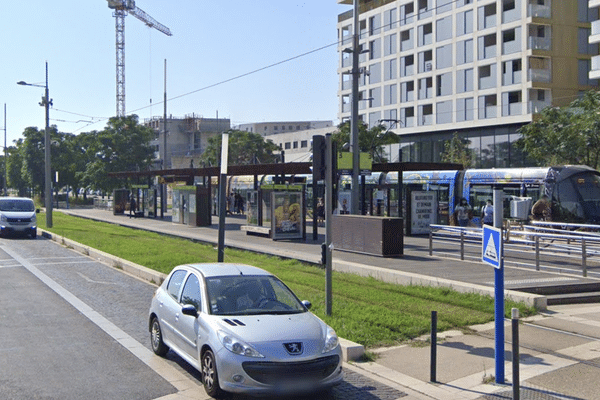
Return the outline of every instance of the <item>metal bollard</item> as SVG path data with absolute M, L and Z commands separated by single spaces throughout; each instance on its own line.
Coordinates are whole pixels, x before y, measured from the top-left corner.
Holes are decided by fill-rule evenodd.
M 429 255 L 432 256 L 433 252 L 433 231 L 430 231 L 429 236 Z
M 587 259 L 586 242 L 585 238 L 583 238 L 581 239 L 582 251 L 582 261 L 583 277 L 587 277 Z
M 436 374 L 437 366 L 436 368 L 437 358 L 437 311 L 431 311 L 431 343 L 430 366 L 430 382 L 436 382 Z
M 513 386 L 513 400 L 520 400 L 520 383 L 519 360 L 519 331 L 518 327 L 519 321 L 519 312 L 517 308 L 512 308 L 511 312 L 512 320 L 512 354 L 513 358 L 512 362 Z
M 536 266 L 536 270 L 539 271 L 540 269 L 540 264 L 539 245 L 539 236 L 536 235 L 535 238 L 535 254 Z
M 461 260 L 464 260 L 464 230 L 461 229 L 460 236 L 460 244 Z

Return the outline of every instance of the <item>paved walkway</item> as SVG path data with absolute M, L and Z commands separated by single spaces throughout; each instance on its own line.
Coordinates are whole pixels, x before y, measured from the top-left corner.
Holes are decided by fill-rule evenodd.
M 494 323 L 474 327 L 467 333 L 455 331 L 438 334 L 436 382 L 430 382 L 430 347 L 424 337 L 421 345 L 414 344 L 373 350 L 378 355 L 374 363 L 350 363 L 348 367 L 409 395 L 404 399 L 512 399 L 512 362 L 510 321 L 506 321 L 505 344 L 505 384 L 495 384 Z M 551 306 L 537 316 L 522 320 L 519 328 L 520 358 L 520 395 L 522 399 L 600 399 L 600 304 Z M 404 257 L 393 259 L 334 251 L 334 269 L 373 276 L 400 283 L 421 283 L 451 286 L 460 290 L 493 293 L 494 270 L 484 264 L 430 257 L 427 253 L 427 239 L 406 237 Z M 322 233 L 315 242 L 309 233 L 306 241 L 275 241 L 262 237 L 248 235 L 239 229 L 245 222 L 242 217 L 227 217 L 226 246 L 239 248 L 317 263 L 320 259 L 320 243 L 324 241 Z M 57 210 L 80 216 L 210 243 L 217 242 L 217 226 L 198 228 L 172 223 L 169 218 L 161 219 L 130 218 L 103 210 L 85 209 Z M 505 287 L 510 290 L 511 282 L 536 281 L 541 285 L 554 280 L 581 279 L 576 277 L 507 267 L 505 271 Z M 522 295 L 524 300 L 532 303 L 540 301 L 540 296 Z M 517 298 L 521 295 L 507 290 L 507 296 Z

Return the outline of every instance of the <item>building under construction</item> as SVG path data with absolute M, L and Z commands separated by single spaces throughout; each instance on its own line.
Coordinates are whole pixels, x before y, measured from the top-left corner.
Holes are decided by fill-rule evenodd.
M 155 117 L 144 121 L 144 125 L 148 126 L 154 129 L 156 133 L 155 139 L 150 142 L 155 150 L 155 158 L 154 169 L 171 169 L 188 168 L 200 165 L 200 157 L 207 147 L 209 138 L 220 134 L 230 129 L 230 119 L 207 118 L 194 114 L 189 114 L 182 118 L 170 116 L 166 119 L 166 154 L 164 150 L 165 140 L 164 141 L 165 124 L 164 117 Z

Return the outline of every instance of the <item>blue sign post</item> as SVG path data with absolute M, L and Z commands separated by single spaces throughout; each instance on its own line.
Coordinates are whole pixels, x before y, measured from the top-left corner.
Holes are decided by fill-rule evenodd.
M 504 281 L 503 258 L 503 247 L 502 230 L 484 224 L 483 230 L 482 245 L 482 261 L 495 267 L 495 359 L 496 383 L 504 384 L 505 380 L 505 368 L 504 327 Z

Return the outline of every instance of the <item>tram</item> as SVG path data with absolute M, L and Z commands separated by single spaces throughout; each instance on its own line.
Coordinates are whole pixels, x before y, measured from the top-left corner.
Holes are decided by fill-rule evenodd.
M 474 169 L 446 171 L 409 171 L 403 172 L 401 184 L 398 180 L 398 172 L 373 173 L 361 181 L 361 209 L 364 214 L 397 217 L 403 217 L 409 223 L 413 206 L 413 192 L 434 192 L 437 206 L 436 219 L 433 223 L 442 224 L 451 224 L 453 211 L 461 198 L 465 198 L 474 212 L 473 225 L 479 224 L 480 210 L 488 199 L 492 199 L 494 188 L 502 189 L 504 196 L 504 217 L 523 220 L 530 218 L 531 205 L 546 194 L 552 203 L 552 221 L 600 224 L 600 172 L 586 166 L 557 166 L 552 167 L 501 168 L 497 169 Z M 324 189 L 322 180 L 313 188 L 312 175 L 298 175 L 285 178 L 295 183 L 306 184 L 307 200 L 306 204 L 311 205 L 313 196 L 323 197 Z M 247 194 L 255 189 L 250 180 L 239 177 L 231 177 L 228 190 L 232 192 L 238 192 L 247 198 Z M 351 190 L 351 180 L 349 176 L 342 175 L 338 181 L 337 192 L 338 196 Z M 258 176 L 257 186 L 274 182 L 273 175 Z M 399 202 L 400 185 L 402 188 L 402 202 Z

